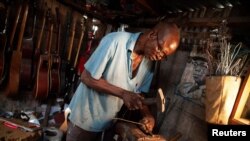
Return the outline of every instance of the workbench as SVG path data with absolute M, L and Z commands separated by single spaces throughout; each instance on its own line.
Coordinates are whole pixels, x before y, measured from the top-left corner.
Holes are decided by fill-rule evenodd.
M 32 131 L 28 131 L 23 128 L 15 126 L 16 125 L 23 125 L 25 127 L 26 125 L 30 125 L 29 123 L 26 123 L 22 121 L 14 119 L 8 119 L 0 118 L 0 141 L 41 141 L 42 135 L 42 131 L 41 129 L 37 127 Z M 13 122 L 15 124 L 7 124 Z M 30 128 L 27 126 L 27 130 L 28 129 Z M 10 122 L 7 122 L 8 121 Z

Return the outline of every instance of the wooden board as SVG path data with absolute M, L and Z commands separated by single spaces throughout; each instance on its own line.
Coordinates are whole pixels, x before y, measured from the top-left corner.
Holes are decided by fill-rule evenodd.
M 0 119 L 0 140 L 7 141 L 34 141 L 39 140 L 42 136 L 42 130 L 35 130 L 39 128 L 33 128 L 31 129 L 35 131 L 29 132 L 28 132 L 22 129 L 18 128 L 13 128 L 9 127 L 4 124 L 6 122 L 5 119 L 1 118 Z M 27 125 L 29 124 L 23 126 L 30 128 L 30 124 L 28 127 Z M 17 122 L 20 123 L 22 122 Z
M 17 129 L 22 130 L 28 132 L 33 132 L 43 129 L 38 125 L 33 123 L 27 122 L 24 121 L 20 119 L 21 120 L 12 118 L 9 119 L 0 117 L 1 126 L 3 124 L 4 126 L 9 127 L 13 129 Z

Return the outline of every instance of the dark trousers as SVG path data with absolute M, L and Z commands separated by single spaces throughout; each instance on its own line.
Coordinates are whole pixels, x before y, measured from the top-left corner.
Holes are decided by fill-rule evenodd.
M 93 132 L 87 131 L 73 124 L 69 121 L 68 122 L 68 128 L 66 137 L 66 141 L 101 141 L 102 132 Z

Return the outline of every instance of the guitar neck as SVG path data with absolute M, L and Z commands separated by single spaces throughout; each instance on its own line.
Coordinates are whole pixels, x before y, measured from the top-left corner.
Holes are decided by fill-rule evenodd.
M 60 47 L 61 31 L 61 26 L 60 17 L 61 15 L 60 14 L 59 7 L 56 7 L 56 11 L 57 23 L 57 32 L 58 30 L 57 37 L 56 45 L 55 54 L 57 54 L 58 56 Z
M 77 50 L 75 58 L 73 67 L 76 68 L 77 63 L 80 50 L 82 43 L 82 42 L 84 35 L 84 31 L 82 31 L 80 37 L 79 42 L 77 48 Z
M 51 50 L 53 35 L 53 29 L 54 27 L 52 23 L 49 28 L 49 34 L 48 38 L 47 47 L 45 53 L 45 54 L 50 55 L 51 54 Z
M 22 44 L 24 32 L 26 24 L 29 7 L 28 4 L 25 4 L 25 9 L 22 22 L 21 27 L 19 34 L 18 44 L 17 45 L 17 49 L 15 50 L 20 51 L 21 51 Z
M 9 5 L 6 9 L 6 13 L 5 17 L 4 28 L 1 33 L 2 34 L 6 34 L 6 33 L 8 29 L 7 28 L 9 23 L 9 19 L 8 21 L 9 17 L 10 10 Z
M 72 20 L 73 24 L 72 22 L 71 33 L 71 37 L 69 41 L 68 54 L 67 59 L 69 62 L 71 58 L 73 45 L 75 33 L 76 21 L 76 17 L 73 13 L 73 22 Z
M 82 23 L 81 27 L 82 25 L 82 30 L 79 41 L 77 48 L 76 54 L 73 67 L 76 68 L 77 63 L 79 54 L 81 48 L 82 42 L 84 36 L 85 28 L 85 22 L 86 22 L 84 18 L 82 19 Z
M 49 8 L 47 12 L 47 15 L 49 28 L 47 36 L 47 43 L 46 48 L 44 54 L 50 55 L 51 51 L 52 42 L 53 36 L 54 24 L 53 26 L 51 15 L 51 9 Z
M 17 14 L 15 20 L 14 27 L 13 25 L 12 31 L 10 37 L 10 47 L 12 47 L 13 43 L 13 42 L 15 35 L 16 30 L 19 19 L 21 13 L 22 5 L 19 5 L 18 7 Z
M 33 39 L 35 35 L 35 31 L 37 19 L 37 1 L 33 1 L 33 8 L 32 6 L 33 10 L 32 8 L 33 12 L 33 17 L 32 30 L 32 37 Z
M 36 46 L 36 50 L 39 50 L 40 48 L 41 43 L 43 34 L 46 21 L 46 15 L 45 17 L 46 13 L 46 12 L 45 10 L 42 16 L 42 22 L 41 31 L 39 33 L 37 42 Z

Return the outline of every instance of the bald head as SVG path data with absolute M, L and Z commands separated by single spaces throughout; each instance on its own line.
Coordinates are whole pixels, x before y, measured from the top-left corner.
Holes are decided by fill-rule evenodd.
M 171 54 L 175 52 L 179 45 L 180 39 L 180 31 L 176 24 L 172 23 L 161 22 L 157 24 L 153 29 L 154 30 L 158 33 L 158 37 L 161 43 L 161 44 L 167 55 Z
M 171 34 L 179 37 L 179 29 L 176 24 L 172 23 L 162 22 L 160 22 L 152 29 L 157 31 L 159 32 L 163 31 L 167 33 L 165 34 Z

